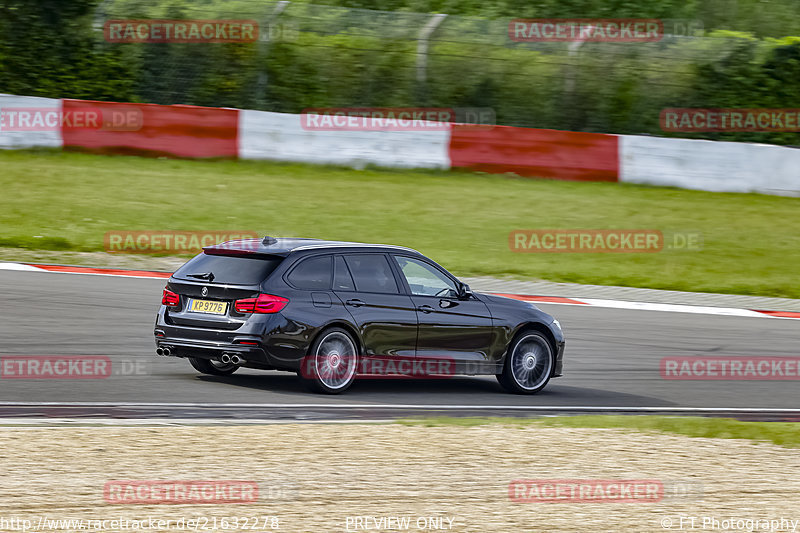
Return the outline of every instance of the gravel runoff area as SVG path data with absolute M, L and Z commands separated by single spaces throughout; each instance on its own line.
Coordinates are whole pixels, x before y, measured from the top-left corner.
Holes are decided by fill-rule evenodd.
M 39 531 L 92 531 L 91 524 L 63 526 L 48 521 L 61 519 L 124 520 L 172 520 L 164 531 L 179 531 L 178 519 L 200 519 L 195 528 L 210 531 L 216 517 L 216 531 L 432 531 L 487 532 L 547 531 L 794 531 L 786 520 L 800 520 L 800 457 L 797 450 L 743 440 L 707 439 L 615 429 L 583 429 L 503 425 L 426 427 L 391 424 L 284 424 L 255 426 L 89 427 L 0 428 L 0 531 L 23 530 L 8 519 L 30 519 L 29 531 L 44 521 Z M 109 481 L 213 480 L 253 481 L 258 484 L 258 500 L 250 503 L 158 504 L 110 503 L 104 489 Z M 518 480 L 650 480 L 664 485 L 664 497 L 633 502 L 513 502 L 509 496 L 509 483 Z M 785 521 L 774 530 L 745 520 L 781 520 Z M 93 531 L 133 531 L 109 522 Z M 386 516 L 408 519 L 408 526 L 395 522 L 379 527 Z M 156 527 L 144 521 L 139 531 L 156 531 Z M 258 525 L 243 520 L 259 517 Z M 688 492 L 672 488 L 691 486 Z

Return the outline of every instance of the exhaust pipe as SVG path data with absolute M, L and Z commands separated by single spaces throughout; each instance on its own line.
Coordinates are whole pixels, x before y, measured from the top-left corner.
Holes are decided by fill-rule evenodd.
M 220 359 L 222 363 L 226 363 L 226 364 L 231 362 L 231 357 L 227 354 L 223 354 Z
M 162 353 L 165 356 L 169 356 L 171 352 L 169 348 L 163 348 Z
M 163 351 L 160 347 L 156 349 L 156 351 L 157 355 L 162 356 L 163 354 L 164 356 Z
M 243 359 L 238 355 L 234 355 L 230 357 L 230 362 L 236 365 L 240 365 L 244 363 L 246 361 Z

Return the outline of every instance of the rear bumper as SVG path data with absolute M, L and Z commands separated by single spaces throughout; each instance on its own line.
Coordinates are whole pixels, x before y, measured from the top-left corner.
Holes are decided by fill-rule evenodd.
M 238 355 L 248 363 L 262 367 L 271 367 L 266 353 L 260 346 L 252 345 L 245 345 L 237 343 L 216 343 L 162 336 L 156 336 L 155 344 L 157 349 L 169 349 L 169 356 L 178 357 L 188 357 L 212 360 L 219 360 L 223 354 Z
M 169 356 L 185 358 L 187 357 L 219 361 L 223 354 L 237 355 L 245 361 L 244 366 L 265 369 L 277 368 L 266 349 L 265 332 L 274 321 L 279 320 L 279 315 L 264 315 L 248 321 L 236 330 L 202 328 L 175 324 L 166 314 L 162 305 L 155 319 L 154 332 L 156 349 L 169 349 Z

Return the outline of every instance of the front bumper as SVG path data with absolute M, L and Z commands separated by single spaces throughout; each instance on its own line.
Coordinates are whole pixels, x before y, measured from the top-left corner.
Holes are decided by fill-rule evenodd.
M 562 339 L 561 341 L 556 343 L 557 345 L 557 352 L 556 356 L 555 365 L 553 371 L 552 377 L 559 377 L 563 375 L 563 358 L 565 347 L 565 343 Z

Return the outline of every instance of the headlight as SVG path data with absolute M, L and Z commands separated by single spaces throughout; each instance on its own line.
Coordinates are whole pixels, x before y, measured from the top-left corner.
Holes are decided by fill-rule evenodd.
M 556 319 L 555 320 L 554 318 L 553 323 L 559 330 L 563 330 L 562 329 L 560 322 Z

